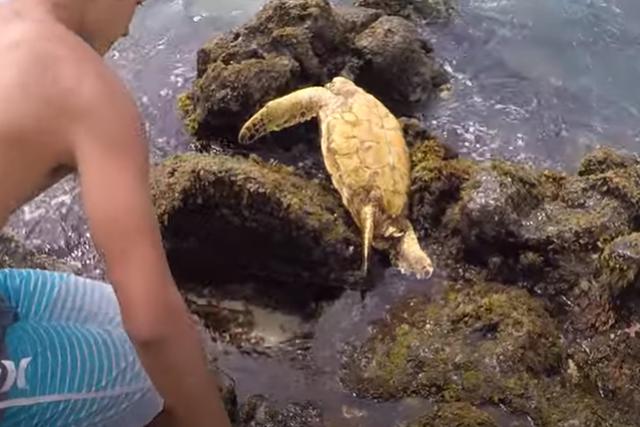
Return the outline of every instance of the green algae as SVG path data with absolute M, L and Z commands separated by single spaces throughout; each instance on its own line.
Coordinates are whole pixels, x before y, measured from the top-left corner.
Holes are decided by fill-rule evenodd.
M 498 427 L 495 421 L 489 414 L 474 406 L 465 402 L 455 402 L 440 405 L 431 413 L 409 423 L 403 427 L 440 427 L 444 426 L 451 427 Z
M 478 399 L 500 400 L 509 395 L 523 393 L 516 387 L 520 375 L 529 372 L 543 374 L 559 370 L 561 349 L 559 343 L 559 335 L 543 307 L 522 290 L 487 284 L 469 284 L 449 290 L 441 302 L 430 302 L 420 298 L 411 299 L 393 309 L 388 315 L 388 320 L 379 325 L 377 331 L 359 352 L 345 379 L 358 392 L 368 397 L 385 398 L 413 395 L 438 398 L 443 400 Z M 500 367 L 494 364 L 500 360 Z
M 190 93 L 186 92 L 181 94 L 177 98 L 177 103 L 178 113 L 183 117 L 185 129 L 189 134 L 194 135 L 197 133 L 199 120 L 198 120 L 193 102 L 191 98 Z
M 445 159 L 448 154 L 446 148 L 432 138 L 419 142 L 414 142 L 411 152 L 412 176 L 410 209 L 412 221 L 421 233 L 431 235 L 439 227 L 448 207 L 460 200 L 462 186 L 473 174 L 476 166 L 472 161 L 462 158 Z

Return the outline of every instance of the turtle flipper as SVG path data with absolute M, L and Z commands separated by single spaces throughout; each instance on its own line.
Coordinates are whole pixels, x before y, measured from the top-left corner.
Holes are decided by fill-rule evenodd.
M 431 259 L 421 247 L 413 228 L 409 225 L 406 231 L 399 241 L 398 245 L 394 252 L 395 263 L 402 273 L 407 274 L 415 274 L 418 278 L 425 279 L 431 277 L 434 267 Z
M 366 205 L 362 210 L 360 214 L 361 218 L 362 234 L 363 256 L 362 265 L 362 274 L 366 276 L 368 268 L 369 251 L 372 246 L 373 235 L 374 225 L 374 210 L 373 205 Z
M 308 120 L 317 115 L 319 111 L 328 100 L 333 96 L 329 90 L 323 87 L 314 86 L 297 90 L 287 95 L 272 100 L 267 103 L 245 123 L 239 133 L 238 139 L 241 144 L 247 144 L 270 132 L 277 131 L 282 129 Z

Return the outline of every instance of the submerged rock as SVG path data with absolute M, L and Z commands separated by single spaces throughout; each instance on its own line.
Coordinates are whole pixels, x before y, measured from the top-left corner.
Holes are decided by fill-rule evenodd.
M 28 248 L 12 234 L 7 232 L 2 232 L 0 235 L 0 268 L 30 268 L 50 270 L 61 271 L 77 273 L 72 267 L 55 258 L 40 254 Z
M 541 300 L 531 297 L 526 291 L 494 284 L 478 283 L 463 283 L 451 286 L 441 299 L 432 301 L 425 297 L 412 297 L 394 306 L 383 320 L 376 325 L 370 337 L 347 358 L 343 382 L 359 396 L 389 400 L 413 396 L 431 399 L 443 403 L 466 402 L 465 408 L 477 413 L 470 405 L 497 404 L 516 414 L 526 414 L 538 426 L 602 426 L 601 420 L 609 420 L 611 426 L 632 426 L 631 417 L 597 394 L 567 384 L 567 365 L 561 336 L 556 325 Z M 432 423 L 439 417 L 451 416 L 452 406 L 446 412 L 435 413 L 414 425 L 451 425 Z M 485 417 L 486 425 L 494 425 Z
M 321 184 L 301 178 L 289 168 L 265 163 L 259 159 L 234 156 L 190 153 L 171 157 L 154 169 L 152 176 L 152 194 L 172 270 L 180 282 L 218 285 L 245 282 L 254 282 L 269 287 L 260 291 L 260 298 L 277 299 L 276 295 L 286 295 L 282 302 L 290 302 L 298 297 L 312 300 L 325 293 L 353 284 L 359 270 L 361 243 L 337 195 Z
M 310 402 L 296 403 L 290 403 L 281 409 L 277 409 L 265 396 L 259 395 L 255 395 L 248 398 L 246 402 L 240 407 L 238 421 L 233 424 L 239 427 L 324 427 L 321 411 Z
M 179 106 L 184 115 L 186 128 L 196 139 L 198 149 L 205 150 L 213 144 L 226 142 L 235 145 L 237 134 L 244 121 L 271 99 L 309 85 L 323 85 L 337 75 L 345 75 L 377 96 L 389 102 L 389 107 L 396 113 L 418 107 L 434 94 L 435 88 L 447 81 L 446 74 L 433 58 L 432 49 L 426 40 L 422 39 L 415 25 L 403 18 L 384 16 L 378 11 L 362 8 L 333 8 L 327 0 L 271 0 L 244 26 L 214 38 L 200 49 L 197 56 L 197 78 L 191 90 L 180 97 Z M 280 132 L 278 141 L 285 145 L 291 140 L 317 140 L 313 123 Z

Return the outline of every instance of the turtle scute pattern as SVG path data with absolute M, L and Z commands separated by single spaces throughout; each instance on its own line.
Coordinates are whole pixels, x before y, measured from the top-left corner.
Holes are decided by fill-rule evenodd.
M 327 115 L 324 136 L 326 147 L 325 160 L 327 168 L 332 176 L 336 187 L 345 199 L 345 203 L 354 212 L 363 206 L 349 206 L 362 198 L 351 198 L 352 193 L 377 193 L 384 206 L 377 206 L 384 215 L 396 216 L 402 214 L 406 204 L 409 185 L 409 157 L 400 125 L 396 118 L 373 97 L 363 91 L 359 91 L 347 102 L 342 102 L 339 108 Z

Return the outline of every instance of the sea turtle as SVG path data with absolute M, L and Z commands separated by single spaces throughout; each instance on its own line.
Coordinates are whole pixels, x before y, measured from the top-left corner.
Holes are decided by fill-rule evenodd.
M 243 125 L 238 136 L 239 143 L 247 144 L 269 132 L 280 130 L 318 116 L 321 133 L 321 147 L 325 166 L 329 173 L 333 184 L 341 196 L 343 203 L 362 232 L 363 246 L 362 272 L 367 273 L 370 246 L 388 252 L 392 261 L 403 273 L 412 273 L 421 278 L 429 278 L 433 271 L 432 261 L 420 246 L 413 228 L 408 219 L 408 195 L 410 183 L 410 160 L 401 125 L 394 115 L 377 99 L 347 78 L 336 77 L 323 86 L 315 86 L 303 88 L 268 102 Z

